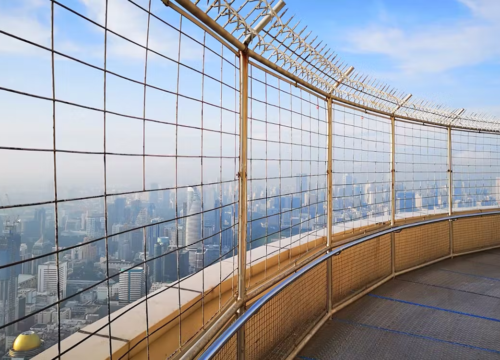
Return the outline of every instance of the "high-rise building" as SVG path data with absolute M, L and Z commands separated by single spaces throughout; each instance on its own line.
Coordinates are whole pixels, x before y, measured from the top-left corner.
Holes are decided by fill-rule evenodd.
M 220 260 L 220 250 L 219 246 L 215 245 L 208 245 L 203 248 L 196 251 L 196 271 L 199 271 L 206 267 L 214 264 Z
M 227 208 L 226 209 L 222 214 L 222 223 L 221 236 L 222 248 L 224 249 L 223 253 L 227 252 L 230 248 L 234 247 L 235 236 L 236 230 L 235 232 L 236 215 L 232 207 Z
M 153 282 L 158 283 L 164 282 L 163 281 L 163 260 L 161 256 L 162 254 L 162 246 L 159 242 L 154 245 L 154 251 L 153 255 L 155 259 L 153 261 L 154 266 L 153 267 Z
M 376 204 L 375 203 L 376 201 L 375 196 L 376 194 L 375 189 L 375 185 L 371 183 L 366 183 L 368 184 L 364 184 L 364 202 L 368 205 Z
M 214 202 L 214 207 L 215 209 L 213 213 L 214 215 L 214 235 L 212 238 L 212 243 L 214 244 L 218 244 L 220 243 L 221 233 L 220 235 L 222 219 L 221 216 L 220 201 L 218 197 L 219 195 L 217 191 L 216 197 L 217 196 Z
M 190 274 L 189 251 L 184 249 L 178 250 L 176 246 L 170 246 L 165 250 L 164 248 L 163 253 L 167 255 L 162 256 L 163 262 L 163 282 L 172 282 L 184 277 L 188 276 Z
M 36 275 L 38 272 L 38 266 L 48 261 L 50 261 L 53 256 L 49 255 L 45 257 L 40 257 L 40 256 L 51 253 L 52 251 L 53 244 L 48 241 L 42 236 L 41 238 L 36 241 L 32 248 L 32 257 L 35 258 L 32 262 L 31 274 Z
M 346 197 L 350 197 L 353 196 L 353 187 L 354 183 L 352 175 L 348 174 L 344 174 L 343 177 L 342 184 L 344 188 L 344 194 L 342 194 Z
M 118 249 L 118 257 L 120 260 L 129 261 L 133 260 L 134 254 L 132 250 L 130 237 L 123 237 L 123 238 L 119 240 Z
M 396 211 L 399 212 L 411 212 L 416 211 L 416 205 L 415 192 L 405 191 L 401 191 L 396 193 Z
M 171 243 L 176 246 L 185 246 L 186 242 L 186 237 L 185 226 L 178 226 L 175 237 L 171 238 Z
M 281 209 L 286 208 L 291 208 L 292 204 L 292 197 L 289 195 L 285 195 L 281 196 Z
M 58 267 L 56 261 L 50 261 L 45 263 L 38 266 L 38 284 L 37 288 L 38 292 L 48 292 L 57 294 L 58 286 L 58 282 L 59 284 L 60 298 L 66 298 L 67 279 L 68 271 L 67 262 L 59 262 L 59 274 L 58 271 Z
M 499 177 L 497 178 L 496 179 L 494 191 L 495 193 L 493 195 L 500 204 L 500 177 Z
M 126 202 L 126 198 L 125 198 L 120 197 L 115 199 L 114 203 L 109 205 L 108 208 L 108 226 L 112 226 L 114 224 L 120 224 L 126 222 L 125 215 Z
M 198 191 L 198 189 L 190 187 L 187 192 L 187 207 L 186 230 L 186 245 L 189 251 L 189 265 L 193 270 L 196 266 L 196 249 L 200 247 L 201 233 L 201 203 L 200 194 Z
M 36 210 L 35 211 L 34 219 L 36 223 L 39 233 L 38 235 L 41 236 L 44 234 L 46 219 L 46 210 L 43 208 L 41 208 Z
M 155 218 L 150 221 L 150 224 L 157 224 L 148 226 L 146 231 L 147 235 L 147 250 L 145 250 L 149 253 L 149 257 L 153 256 L 154 251 L 154 247 L 157 242 L 158 238 L 162 236 L 161 227 L 163 227 L 159 224 L 162 222 L 162 218 Z
M 134 200 L 133 200 L 130 205 L 130 220 L 131 222 L 135 222 L 138 216 L 141 211 L 142 207 L 142 201 L 138 199 Z M 146 215 L 147 213 L 147 208 L 146 210 Z
M 25 260 L 30 259 L 32 255 L 30 254 L 32 253 L 28 252 L 28 248 L 26 244 L 22 243 L 20 249 L 20 258 L 21 260 Z M 21 274 L 31 274 L 31 265 L 32 265 L 30 261 L 27 261 L 22 264 L 21 265 Z
M 309 179 L 307 174 L 299 174 L 296 178 L 296 188 L 295 192 L 300 195 L 298 196 L 301 204 L 304 200 L 305 195 L 309 190 L 309 183 L 308 179 Z
M 138 226 L 143 226 L 149 222 L 151 218 L 149 213 L 148 208 L 142 208 L 139 212 L 135 219 L 135 225 Z
M 81 259 L 91 262 L 97 261 L 98 260 L 97 247 L 96 243 L 87 243 L 89 242 L 89 238 L 85 237 L 87 238 L 84 238 L 84 245 L 81 246 Z
M 35 210 L 34 216 L 32 220 L 28 220 L 23 222 L 23 239 L 39 239 L 44 234 L 46 219 L 46 211 L 43 207 Z
M 166 209 L 170 209 L 171 207 L 170 191 L 168 190 L 164 190 L 162 191 L 163 195 L 162 200 L 163 203 L 163 207 Z
M 187 191 L 187 218 L 185 223 L 186 225 L 185 245 L 189 248 L 193 248 L 193 251 L 190 251 L 190 258 L 189 262 L 191 267 L 195 267 L 196 258 L 195 251 L 199 246 L 199 242 L 202 238 L 201 233 L 201 201 L 199 191 L 195 188 L 189 187 Z
M 0 269 L 0 326 L 16 320 L 16 313 L 18 294 L 18 276 L 21 270 L 20 265 L 15 265 Z M 19 233 L 19 222 L 11 223 L 7 221 L 4 225 L 3 233 L 0 236 L 0 265 L 15 263 L 20 260 L 20 255 L 21 237 Z M 16 329 L 14 324 L 5 328 L 5 335 L 13 335 Z
M 159 237 L 156 244 L 154 246 L 154 255 L 152 275 L 152 282 L 164 283 L 173 281 L 177 279 L 177 273 L 176 264 L 172 268 L 172 263 L 177 264 L 177 256 L 176 251 L 172 252 L 175 248 L 175 246 L 171 247 L 170 239 L 167 237 Z
M 144 271 L 142 267 L 137 267 L 132 269 L 124 271 L 120 273 L 119 278 L 119 302 L 122 306 L 133 302 L 143 297 L 145 293 Z
M 86 228 L 87 236 L 91 239 L 96 239 L 103 236 L 104 234 L 104 216 L 101 214 L 94 214 L 92 215 L 88 215 L 86 219 Z

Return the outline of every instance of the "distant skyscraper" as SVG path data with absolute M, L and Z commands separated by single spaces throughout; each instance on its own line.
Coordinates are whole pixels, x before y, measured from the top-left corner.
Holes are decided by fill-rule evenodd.
M 101 214 L 94 214 L 92 215 L 88 215 L 86 219 L 86 228 L 87 236 L 91 239 L 96 239 L 103 236 L 104 234 L 104 216 Z
M 38 284 L 37 288 L 38 292 L 49 292 L 57 294 L 58 286 L 59 281 L 59 289 L 61 298 L 66 298 L 67 276 L 67 262 L 59 262 L 59 277 L 57 270 L 57 263 L 54 261 L 50 261 L 45 263 L 38 266 Z
M 159 191 L 156 190 L 159 188 L 157 183 L 151 183 L 151 185 L 150 186 L 152 191 L 149 192 L 149 202 L 153 204 L 157 204 L 159 200 Z
M 144 251 L 144 236 L 142 228 L 131 232 L 131 249 L 135 257 L 138 253 L 143 253 Z
M 130 216 L 130 220 L 133 222 L 135 222 L 142 208 L 142 204 L 141 200 L 135 200 L 131 202 Z
M 150 257 L 153 256 L 154 251 L 154 247 L 157 242 L 159 237 L 161 237 L 162 233 L 161 232 L 161 226 L 159 223 L 163 221 L 161 218 L 155 218 L 150 221 L 150 224 L 158 224 L 156 225 L 151 225 L 146 228 L 147 238 L 147 253 L 148 251 Z
M 186 245 L 189 246 L 197 243 L 201 238 L 201 201 L 199 193 L 196 188 L 189 187 L 187 195 L 187 208 L 186 231 Z
M 220 242 L 221 236 L 220 232 L 221 230 L 221 223 L 222 221 L 221 216 L 220 201 L 218 197 L 218 192 L 216 196 L 216 198 L 214 202 L 215 211 L 213 212 L 214 216 L 214 235 L 212 238 L 212 243 L 217 246 Z
M 219 246 L 215 245 L 208 245 L 203 248 L 198 250 L 196 253 L 196 271 L 199 271 L 206 267 L 214 264 L 220 260 L 220 250 Z
M 186 220 L 185 217 L 188 213 L 188 206 L 187 202 L 184 202 L 182 205 L 181 213 L 180 215 L 182 218 L 178 221 L 180 225 L 184 225 Z
M 309 183 L 309 178 L 307 174 L 299 174 L 296 178 L 296 188 L 293 203 L 294 203 L 292 207 L 297 208 L 301 207 L 305 200 L 305 195 L 308 193 L 310 184 Z
M 50 255 L 46 257 L 39 258 L 39 256 L 52 252 L 52 245 L 49 241 L 45 240 L 43 236 L 36 241 L 32 248 L 32 257 L 37 259 L 32 260 L 32 267 L 31 272 L 34 276 L 38 273 L 38 266 L 50 260 L 52 256 Z
M 156 258 L 153 261 L 154 266 L 153 267 L 153 282 L 163 282 L 163 258 L 161 257 L 162 253 L 162 244 L 158 243 L 157 242 L 154 246 L 154 251 L 153 256 Z
M 221 232 L 222 230 L 221 236 L 222 248 L 224 249 L 223 253 L 228 251 L 235 246 L 235 238 L 234 234 L 237 233 L 234 226 L 236 223 L 235 219 L 237 215 L 235 214 L 232 206 L 230 207 L 226 207 L 222 214 L 222 227 Z
M 122 234 L 118 246 L 118 256 L 120 260 L 129 261 L 133 260 L 134 255 L 132 250 L 131 243 L 130 234 L 128 233 L 126 234 Z M 124 235 L 130 235 L 128 236 L 122 236 Z
M 98 260 L 97 255 L 97 245 L 94 243 L 86 244 L 89 240 L 89 238 L 84 238 L 84 244 L 81 248 L 81 259 L 91 262 L 97 261 Z
M 163 261 L 163 282 L 172 282 L 189 275 L 190 273 L 190 265 L 189 260 L 190 252 L 186 250 L 178 250 L 176 246 L 169 246 L 166 250 L 164 246 L 163 254 L 168 253 L 162 257 Z
M 0 269 L 0 326 L 10 322 L 16 320 L 16 311 L 18 295 L 18 276 L 20 273 L 20 265 L 16 265 Z M 0 236 L 0 264 L 4 265 L 13 263 L 20 260 L 20 255 L 21 237 L 18 231 L 18 222 L 12 223 L 6 221 L 3 232 Z M 16 324 L 5 328 L 5 335 L 13 335 L 16 329 Z
M 415 192 L 406 191 L 396 192 L 396 211 L 401 212 L 412 212 L 416 210 L 416 207 Z
M 364 199 L 366 204 L 371 205 L 375 203 L 375 188 L 374 184 L 368 183 L 369 184 L 364 184 L 364 195 L 365 199 Z
M 170 247 L 170 239 L 167 237 L 159 237 L 156 244 L 154 246 L 154 255 L 152 277 L 153 282 L 161 283 L 175 281 L 177 278 L 177 256 L 176 252 L 172 252 L 176 246 Z M 188 268 L 188 264 L 186 262 L 186 268 Z M 169 252 L 173 253 L 166 254 Z
M 39 236 L 41 236 L 44 234 L 46 219 L 46 211 L 44 208 L 40 208 L 40 209 L 35 210 L 35 214 L 34 217 L 37 224 L 37 226 L 39 230 Z
M 137 267 L 120 273 L 119 278 L 119 302 L 122 306 L 133 302 L 143 297 L 145 292 L 144 276 L 144 272 L 142 267 Z M 123 271 L 124 269 L 120 269 Z
M 151 217 L 149 213 L 148 208 L 142 208 L 139 212 L 135 220 L 135 225 L 138 226 L 143 226 L 150 222 Z
M 116 214 L 116 218 L 115 222 L 118 223 L 122 223 L 126 222 L 125 215 L 126 199 L 124 198 L 116 198 L 114 204 L 115 207 L 114 210 Z
M 28 252 L 28 248 L 26 244 L 22 242 L 20 249 L 20 259 L 22 260 L 26 260 L 31 258 L 31 254 L 32 253 Z M 21 274 L 31 274 L 31 263 L 32 262 L 28 261 L 21 264 Z
M 187 191 L 187 214 L 186 223 L 186 234 L 185 238 L 186 244 L 190 251 L 189 260 L 190 266 L 194 268 L 196 260 L 196 249 L 199 248 L 199 241 L 202 238 L 201 233 L 201 201 L 199 191 L 195 188 L 189 187 Z
M 349 197 L 353 196 L 353 188 L 354 182 L 353 184 L 353 179 L 352 175 L 348 174 L 344 174 L 343 177 L 343 184 L 342 184 L 344 187 L 344 196 Z
M 286 208 L 291 208 L 292 204 L 292 197 L 289 195 L 283 195 L 285 196 L 281 196 L 281 209 Z

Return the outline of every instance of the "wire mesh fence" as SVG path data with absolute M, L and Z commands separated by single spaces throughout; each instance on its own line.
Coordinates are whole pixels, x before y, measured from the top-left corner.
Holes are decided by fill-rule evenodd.
M 446 257 L 451 253 L 450 244 L 450 227 L 448 221 L 443 221 L 433 224 L 407 229 L 395 234 L 395 262 L 394 266 L 396 271 L 402 271 L 407 270 L 413 267 Z
M 391 212 L 390 198 L 391 190 L 390 167 L 390 120 L 358 111 L 341 105 L 335 105 L 333 117 L 333 213 L 334 233 L 341 232 L 348 232 L 353 229 L 383 223 L 390 220 Z
M 475 219 L 460 219 L 452 222 L 453 238 L 453 252 L 456 254 L 500 245 L 500 235 L 497 230 L 500 223 L 500 216 L 496 215 L 490 215 Z
M 500 199 L 500 140 L 498 135 L 474 132 L 454 131 L 452 133 L 453 183 L 453 208 L 459 211 L 462 210 L 484 208 L 496 208 Z
M 327 283 L 327 268 L 326 263 L 322 263 L 307 273 L 294 283 L 287 287 L 275 297 L 263 306 L 258 313 L 251 317 L 245 325 L 245 358 L 252 359 L 282 359 L 286 358 L 303 336 L 315 323 L 318 319 L 326 314 L 327 297 L 326 293 Z
M 255 263 L 277 255 L 280 260 L 282 253 L 290 253 L 292 247 L 306 245 L 307 249 L 314 248 L 315 243 L 310 241 L 325 236 L 327 203 L 326 196 L 326 159 L 327 155 L 326 132 L 327 123 L 325 101 L 320 98 L 292 85 L 290 82 L 279 79 L 255 66 L 251 66 L 249 72 L 250 85 L 249 94 L 249 109 L 248 193 L 248 233 L 247 237 L 250 250 L 248 262 L 251 267 Z
M 1 269 L 6 291 L 2 291 L 2 329 L 6 336 L 7 352 L 17 334 L 36 328 L 53 355 L 63 356 L 96 333 L 109 339 L 108 356 L 127 344 L 111 341 L 111 337 L 134 340 L 127 353 L 149 346 L 148 338 L 158 332 L 178 332 L 168 350 L 174 352 L 195 334 L 180 325 L 184 313 L 200 307 L 195 331 L 199 331 L 230 299 L 223 295 L 220 284 L 229 281 L 235 292 L 237 221 L 239 122 L 239 73 L 238 56 L 211 35 L 158 1 L 119 1 L 84 3 L 49 1 L 28 9 L 24 3 L 6 5 L 9 12 L 41 17 L 41 28 L 2 27 L 1 38 L 13 51 L 2 59 L 2 69 L 12 73 L 1 82 L 0 101 L 4 109 L 0 163 L 11 171 L 2 178 L 2 254 Z M 70 347 L 62 345 L 60 341 L 83 328 L 85 335 Z M 173 304 L 168 312 L 159 311 L 160 298 Z M 141 314 L 130 334 L 130 318 Z M 159 315 L 167 316 L 177 314 L 164 322 Z M 18 311 L 20 301 L 25 305 Z
M 391 242 L 391 235 L 387 234 L 346 250 L 333 258 L 331 267 L 332 275 L 332 302 L 334 305 L 339 304 L 343 301 L 357 295 L 370 286 L 385 278 L 391 274 L 392 251 Z
M 430 214 L 448 213 L 448 177 L 447 130 L 444 128 L 425 126 L 418 124 L 403 122 L 396 122 L 395 131 L 395 141 L 396 147 L 395 151 L 396 187 L 395 191 L 396 213 L 396 218 L 410 218 Z

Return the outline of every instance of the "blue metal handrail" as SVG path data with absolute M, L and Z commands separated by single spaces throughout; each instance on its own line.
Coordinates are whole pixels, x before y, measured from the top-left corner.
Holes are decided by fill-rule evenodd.
M 495 215 L 500 215 L 500 211 L 494 211 L 490 212 L 483 212 L 470 214 L 456 215 L 422 221 L 409 224 L 400 225 L 371 234 L 338 247 L 313 261 L 300 269 L 273 288 L 258 300 L 242 315 L 215 340 L 211 345 L 199 358 L 199 360 L 211 360 L 218 352 L 243 325 L 254 315 L 269 301 L 282 291 L 286 287 L 294 282 L 307 272 L 328 259 L 339 254 L 345 250 L 375 238 L 394 232 L 399 232 L 405 229 L 446 221 L 468 218 Z

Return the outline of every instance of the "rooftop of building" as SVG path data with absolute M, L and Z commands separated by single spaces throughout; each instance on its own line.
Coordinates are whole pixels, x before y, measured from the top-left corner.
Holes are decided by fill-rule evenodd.
M 42 341 L 36 332 L 32 331 L 26 331 L 17 336 L 17 337 L 13 343 L 12 348 L 15 352 L 29 351 L 38 348 L 42 345 Z

